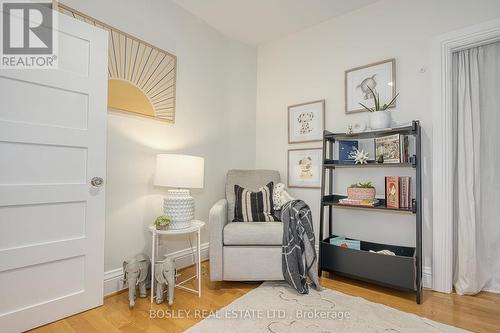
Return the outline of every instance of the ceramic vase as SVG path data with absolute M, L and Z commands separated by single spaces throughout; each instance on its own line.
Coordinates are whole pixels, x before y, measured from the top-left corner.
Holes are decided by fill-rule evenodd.
M 370 112 L 369 118 L 370 122 L 370 127 L 375 130 L 377 129 L 381 129 L 390 128 L 391 124 L 391 116 L 390 111 L 385 110 L 387 111 L 380 111 Z

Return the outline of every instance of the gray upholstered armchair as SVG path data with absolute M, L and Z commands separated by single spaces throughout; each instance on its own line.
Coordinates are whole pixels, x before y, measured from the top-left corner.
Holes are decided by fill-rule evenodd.
M 233 222 L 235 201 L 234 185 L 239 185 L 250 190 L 255 191 L 272 180 L 275 184 L 280 182 L 280 176 L 277 171 L 267 170 L 230 170 L 227 175 L 226 184 L 226 199 L 219 200 L 210 210 L 209 219 L 210 240 L 209 245 L 210 269 L 210 280 L 215 281 L 248 281 L 283 280 L 281 257 L 281 250 L 283 230 L 282 222 Z

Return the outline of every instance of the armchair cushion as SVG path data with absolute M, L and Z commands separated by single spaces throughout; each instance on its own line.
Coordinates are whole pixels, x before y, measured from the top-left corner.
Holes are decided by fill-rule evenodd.
M 234 217 L 235 199 L 234 185 L 238 185 L 251 191 L 258 191 L 259 188 L 272 181 L 275 184 L 280 182 L 280 175 L 278 171 L 270 170 L 229 170 L 226 179 L 226 193 L 228 218 L 232 221 Z
M 278 246 L 282 246 L 283 230 L 283 224 L 280 222 L 268 222 L 264 223 L 260 222 L 247 222 L 243 223 L 229 223 L 224 227 L 223 236 L 224 245 L 230 246 L 233 245 L 255 245 Z
M 234 186 L 235 195 L 236 199 L 235 204 L 235 214 L 233 222 L 240 222 L 279 221 L 279 219 L 274 216 L 273 189 L 274 185 L 273 182 L 269 182 L 266 186 L 261 187 L 258 192 L 253 192 L 241 187 L 237 185 Z

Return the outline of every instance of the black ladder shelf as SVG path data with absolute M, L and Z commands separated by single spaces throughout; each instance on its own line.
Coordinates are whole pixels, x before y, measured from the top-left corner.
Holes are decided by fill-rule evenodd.
M 421 129 L 419 121 L 412 121 L 411 125 L 391 129 L 353 134 L 324 132 L 323 145 L 323 162 L 322 171 L 320 225 L 319 236 L 320 241 L 318 270 L 320 275 L 325 271 L 401 290 L 414 291 L 416 295 L 416 303 L 421 304 L 422 274 L 422 229 L 421 150 Z M 373 207 L 345 206 L 339 204 L 339 200 L 345 196 L 334 194 L 333 174 L 336 168 L 383 168 L 385 167 L 406 167 L 415 169 L 415 197 L 413 201 L 413 207 L 409 209 L 404 208 L 396 209 L 386 207 L 385 200 L 381 200 L 380 205 Z M 333 233 L 333 209 L 345 209 L 347 208 L 368 210 L 378 212 L 413 214 L 416 220 L 415 241 L 415 247 L 409 247 L 360 241 L 360 250 L 339 247 L 330 244 L 330 239 L 337 236 Z M 415 137 L 415 153 L 408 163 L 389 164 L 370 162 L 364 165 L 344 164 L 334 159 L 334 141 L 344 140 L 373 139 L 393 134 L 411 135 Z M 397 254 L 393 256 L 370 252 L 370 250 L 376 251 L 387 249 Z M 325 210 L 328 210 L 328 237 L 325 237 L 324 223 L 325 217 Z M 328 174 L 328 185 L 326 180 Z

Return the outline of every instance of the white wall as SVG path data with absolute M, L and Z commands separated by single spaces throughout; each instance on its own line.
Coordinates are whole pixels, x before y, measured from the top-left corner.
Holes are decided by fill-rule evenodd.
M 400 123 L 419 118 L 423 127 L 424 253 L 424 266 L 430 267 L 432 254 L 432 203 L 431 199 L 432 187 L 431 161 L 432 151 L 431 80 L 431 41 L 434 36 L 500 16 L 500 0 L 384 0 L 351 13 L 333 19 L 274 42 L 262 45 L 258 49 L 256 153 L 256 167 L 280 170 L 282 177 L 286 179 L 287 148 L 308 147 L 320 147 L 322 143 L 295 145 L 287 145 L 287 106 L 313 100 L 326 99 L 326 129 L 333 131 L 345 131 L 348 124 L 361 122 L 368 119 L 367 113 L 344 115 L 344 70 L 389 58 L 396 57 L 397 89 L 400 93 L 396 110 L 392 112 L 393 120 Z M 354 213 L 350 210 L 337 213 L 335 217 L 344 222 L 336 226 L 337 230 L 364 239 L 389 243 L 414 244 L 414 219 L 408 216 L 389 214 Z M 383 194 L 383 172 L 362 170 L 344 171 L 347 178 L 336 190 L 344 193 L 346 185 L 361 180 L 374 180 L 377 184 L 377 192 Z M 294 189 L 293 194 L 309 203 L 313 210 L 318 231 L 320 190 Z M 402 174 L 407 171 L 390 169 L 393 175 Z M 426 72 L 420 73 L 422 67 Z
M 278 168 L 286 181 L 286 156 L 288 148 L 320 146 L 315 144 L 301 145 L 287 145 L 286 120 L 286 106 L 310 100 L 326 99 L 326 128 L 333 131 L 343 131 L 349 123 L 359 122 L 367 118 L 366 114 L 344 115 L 344 70 L 394 56 L 397 61 L 397 85 L 401 95 L 393 117 L 397 123 L 419 118 L 424 128 L 424 225 L 425 265 L 430 267 L 431 247 L 431 137 L 430 86 L 431 74 L 429 69 L 431 38 L 436 35 L 497 17 L 500 10 L 500 2 L 495 0 L 420 0 L 386 0 L 334 19 L 258 48 L 258 59 L 254 48 L 232 41 L 168 0 L 127 1 L 121 0 L 67 0 L 63 3 L 177 55 L 178 60 L 177 104 L 176 123 L 172 125 L 124 114 L 110 113 L 108 119 L 108 153 L 105 270 L 111 270 L 120 267 L 123 258 L 142 251 L 149 252 L 150 238 L 145 229 L 159 213 L 163 189 L 152 186 L 155 153 L 176 152 L 206 157 L 205 189 L 193 191 L 196 198 L 198 218 L 207 220 L 209 207 L 223 195 L 224 176 L 228 168 Z M 362 214 L 343 227 L 379 241 L 393 239 L 386 231 L 395 231 L 403 244 L 412 244 L 412 220 L 365 221 Z M 304 199 L 313 207 L 315 221 L 319 220 L 319 190 L 293 190 L 295 195 Z M 185 248 L 188 244 L 180 238 L 163 250 L 170 252 Z M 349 174 L 352 179 L 366 178 L 365 174 Z M 380 186 L 382 175 L 372 174 Z M 208 241 L 205 231 L 201 243 Z M 420 68 L 426 68 L 426 73 L 419 73 Z
M 63 3 L 170 52 L 174 53 L 178 58 L 176 124 L 170 124 L 120 113 L 110 113 L 108 117 L 106 234 L 105 247 L 105 271 L 121 267 L 122 260 L 139 252 L 150 253 L 150 236 L 145 229 L 161 212 L 161 199 L 166 189 L 153 187 L 152 181 L 156 152 L 173 152 L 203 156 L 205 160 L 205 189 L 192 191 L 196 200 L 196 217 L 208 221 L 208 213 L 211 205 L 224 196 L 224 180 L 226 171 L 230 168 L 254 168 L 255 153 L 256 49 L 230 40 L 170 1 L 163 0 L 134 1 L 130 0 L 68 0 Z M 190 244 L 180 238 L 162 250 L 170 252 L 185 248 Z M 208 242 L 206 229 L 202 236 L 202 243 Z

